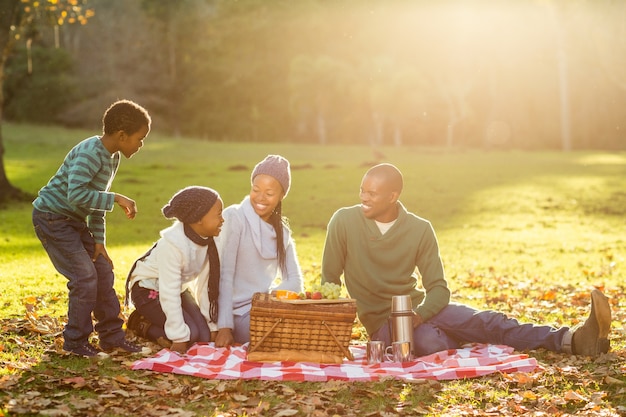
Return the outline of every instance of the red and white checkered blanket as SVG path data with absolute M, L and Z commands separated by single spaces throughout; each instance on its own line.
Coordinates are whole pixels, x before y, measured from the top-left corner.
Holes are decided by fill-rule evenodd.
M 376 365 L 368 365 L 365 359 L 365 346 L 349 346 L 354 356 L 354 361 L 345 360 L 340 364 L 326 364 L 295 362 L 255 362 L 247 361 L 247 345 L 224 348 L 216 348 L 211 344 L 194 344 L 184 356 L 164 348 L 153 357 L 137 360 L 130 367 L 134 370 L 151 370 L 157 372 L 182 374 L 211 379 L 253 379 L 283 381 L 311 381 L 320 382 L 332 380 L 355 381 L 375 381 L 385 377 L 391 377 L 408 381 L 422 379 L 446 380 L 477 377 L 496 372 L 529 372 L 537 368 L 537 360 L 526 355 L 514 353 L 512 347 L 496 345 L 476 345 L 459 349 L 440 352 L 405 363 L 384 362 Z

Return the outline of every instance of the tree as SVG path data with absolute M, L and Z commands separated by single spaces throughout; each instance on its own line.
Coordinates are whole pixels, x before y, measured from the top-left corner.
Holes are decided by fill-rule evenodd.
M 291 63 L 288 79 L 291 97 L 291 108 L 300 126 L 310 126 L 319 144 L 323 145 L 328 143 L 330 125 L 333 120 L 333 114 L 337 114 L 338 103 L 348 94 L 347 87 L 351 69 L 346 63 L 325 55 L 313 56 L 299 55 Z
M 24 34 L 28 36 L 33 34 L 36 25 L 41 23 L 52 25 L 59 25 L 76 23 L 85 24 L 93 12 L 84 6 L 87 0 L 49 0 L 45 1 L 27 0 L 0 0 L 0 87 L 4 84 L 4 75 L 5 65 L 12 51 L 16 41 Z M 1 126 L 3 118 L 3 111 L 4 99 L 3 88 L 0 88 L 0 202 L 12 199 L 19 200 L 31 199 L 29 195 L 11 184 L 6 174 L 4 163 L 4 145 Z
M 2 0 L 0 9 L 0 88 L 4 78 L 4 70 L 5 64 L 12 46 L 11 37 L 11 29 L 19 14 L 20 0 Z M 4 101 L 3 90 L 1 87 L 0 90 L 0 202 L 12 198 L 18 198 L 24 195 L 19 189 L 11 185 L 6 175 L 4 164 L 4 147 L 2 134 L 1 123 L 3 115 L 2 110 Z

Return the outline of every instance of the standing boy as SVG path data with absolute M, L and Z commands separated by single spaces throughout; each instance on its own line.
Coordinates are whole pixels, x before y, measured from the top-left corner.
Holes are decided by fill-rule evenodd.
M 56 269 L 68 279 L 69 298 L 68 303 L 68 320 L 63 332 L 64 340 L 63 349 L 73 354 L 85 357 L 97 356 L 99 349 L 90 344 L 89 338 L 94 329 L 92 313 L 96 320 L 95 330 L 98 334 L 100 349 L 107 351 L 117 349 L 128 352 L 140 352 L 141 348 L 126 340 L 122 326 L 124 321 L 119 317 L 120 304 L 114 288 L 113 264 L 105 248 L 105 213 L 112 210 L 115 202 L 123 208 L 128 219 L 133 219 L 138 211 L 134 200 L 109 190 L 120 163 L 120 153 L 129 158 L 141 148 L 150 128 L 151 118 L 144 108 L 129 100 L 122 100 L 114 103 L 107 109 L 103 117 L 103 135 L 91 137 L 82 141 L 71 150 L 56 173 L 40 191 L 33 203 L 34 208 L 32 217 L 35 231 Z

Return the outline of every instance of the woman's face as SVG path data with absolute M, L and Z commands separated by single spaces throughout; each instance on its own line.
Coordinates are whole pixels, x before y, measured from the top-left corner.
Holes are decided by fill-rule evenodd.
M 224 222 L 222 215 L 223 203 L 219 197 L 215 203 L 208 212 L 204 215 L 200 221 L 191 225 L 195 232 L 202 237 L 214 237 L 219 235 L 222 226 Z
M 250 194 L 250 201 L 254 210 L 264 221 L 268 222 L 272 213 L 283 197 L 284 192 L 281 185 L 274 177 L 263 174 L 259 174 L 254 178 Z

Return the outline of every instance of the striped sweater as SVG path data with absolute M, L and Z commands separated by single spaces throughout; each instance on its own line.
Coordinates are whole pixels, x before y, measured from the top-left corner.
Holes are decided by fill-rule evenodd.
M 39 190 L 38 197 L 33 201 L 33 206 L 40 211 L 61 214 L 80 221 L 86 221 L 96 243 L 105 243 L 105 212 L 113 210 L 115 194 L 109 191 L 120 163 L 120 156 L 119 151 L 111 154 L 103 145 L 98 135 L 84 140 L 71 149 L 59 169 L 46 185 Z

